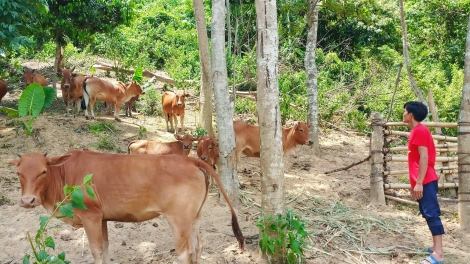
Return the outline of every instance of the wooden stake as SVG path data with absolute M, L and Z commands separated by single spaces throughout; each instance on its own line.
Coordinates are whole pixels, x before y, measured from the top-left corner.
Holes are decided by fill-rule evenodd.
M 384 144 L 383 127 L 381 126 L 382 122 L 382 117 L 380 113 L 374 113 L 372 121 L 371 150 L 370 149 L 371 156 L 371 163 L 370 186 L 370 200 L 371 204 L 380 205 L 385 205 L 385 201 L 383 181 L 383 162 L 384 162 L 382 150 Z

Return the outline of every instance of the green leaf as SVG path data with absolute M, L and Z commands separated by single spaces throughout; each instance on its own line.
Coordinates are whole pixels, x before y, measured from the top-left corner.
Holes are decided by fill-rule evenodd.
M 19 117 L 23 117 L 27 115 L 31 115 L 33 117 L 38 117 L 43 107 L 45 100 L 45 95 L 44 90 L 42 86 L 36 83 L 32 83 L 25 88 L 18 101 L 18 107 Z
M 71 203 L 73 208 L 82 209 L 87 209 L 87 208 L 84 204 L 84 198 L 83 191 L 81 190 L 75 190 L 72 194 Z
M 30 255 L 28 254 L 24 256 L 23 261 L 22 263 L 25 264 L 29 264 L 30 262 Z
M 55 247 L 55 243 L 52 237 L 47 237 L 45 240 L 45 246 L 53 249 L 54 251 Z
M 47 108 L 52 104 L 56 97 L 56 91 L 54 88 L 47 86 L 45 87 L 43 87 L 45 95 L 45 99 L 44 104 L 42 110 L 46 109 Z
M 40 216 L 39 221 L 40 219 L 40 226 L 39 231 L 43 231 L 45 228 L 45 226 L 49 218 L 50 217 L 44 216 Z
M 63 252 L 59 254 L 58 257 L 59 259 L 64 260 L 65 260 L 65 252 Z
M 48 256 L 47 252 L 44 250 L 40 250 L 38 254 L 38 258 L 40 258 L 37 260 L 41 261 L 45 260 Z
M 10 117 L 15 117 L 15 118 L 19 117 L 19 115 L 18 110 L 2 106 L 0 106 L 0 110 L 4 112 Z
M 74 190 L 74 188 L 69 186 L 66 184 L 65 185 L 63 188 L 63 191 L 65 195 L 67 195 L 71 194 Z
M 91 181 L 93 174 L 89 174 L 85 176 L 83 180 L 83 184 L 85 185 L 87 184 L 91 184 Z
M 46 260 L 45 259 L 45 263 L 50 264 L 65 264 L 65 262 L 59 258 L 55 256 L 48 256 Z
M 73 218 L 74 216 L 73 209 L 72 211 L 72 206 L 71 204 L 67 204 L 63 206 L 62 206 L 59 211 L 64 215 L 70 218 Z
M 87 194 L 93 199 L 94 199 L 96 198 L 94 192 L 91 188 L 87 186 L 86 189 Z
M 135 69 L 134 74 L 132 78 L 132 81 L 136 81 L 140 84 L 142 84 L 143 76 L 143 71 L 142 66 L 139 66 Z

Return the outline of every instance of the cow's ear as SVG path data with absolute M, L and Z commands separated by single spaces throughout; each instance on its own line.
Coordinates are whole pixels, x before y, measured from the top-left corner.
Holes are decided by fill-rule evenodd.
M 182 137 L 178 134 L 174 134 L 174 137 L 178 140 L 182 140 Z
M 78 77 L 78 74 L 77 73 L 73 73 L 72 76 L 73 77 Z
M 20 162 L 19 158 L 18 160 L 10 160 L 9 163 L 13 165 L 18 166 Z
M 190 94 L 186 93 L 183 95 L 186 97 L 190 97 Z
M 53 166 L 59 166 L 63 164 L 67 161 L 69 160 L 69 158 L 73 155 L 69 154 L 67 154 L 65 155 L 56 157 L 48 158 L 47 157 L 47 161 L 48 165 Z
M 203 136 L 200 135 L 196 137 L 195 141 L 200 141 L 201 140 Z
M 298 127 L 299 123 L 296 123 L 294 126 L 295 131 Z

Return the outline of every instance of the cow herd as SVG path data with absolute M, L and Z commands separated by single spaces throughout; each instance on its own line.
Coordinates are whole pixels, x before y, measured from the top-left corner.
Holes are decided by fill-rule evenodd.
M 93 189 L 97 198 L 84 197 L 87 210 L 74 209 L 75 218 L 60 218 L 75 227 L 84 227 L 95 263 L 110 263 L 107 221 L 140 222 L 163 215 L 171 226 L 178 263 L 198 263 L 203 249 L 199 231 L 201 216 L 201 209 L 207 197 L 209 185 L 211 181 L 218 186 L 230 208 L 232 219 L 232 228 L 240 248 L 243 249 L 244 241 L 238 222 L 236 214 L 215 170 L 219 168 L 219 146 L 216 140 L 208 135 L 195 137 L 184 133 L 184 98 L 190 96 L 183 91 L 165 92 L 162 96 L 162 107 L 168 132 L 173 131 L 176 142 L 159 142 L 148 140 L 133 140 L 128 145 L 128 154 L 109 154 L 77 150 L 70 151 L 61 156 L 49 157 L 45 154 L 37 152 L 26 153 L 9 162 L 16 166 L 22 189 L 20 206 L 30 208 L 42 205 L 48 212 L 53 212 L 57 203 L 64 198 L 63 189 L 64 185 L 72 186 L 81 184 L 85 175 L 93 174 Z M 82 103 L 86 104 L 85 115 L 88 120 L 88 108 L 94 118 L 93 106 L 97 100 L 114 104 L 114 118 L 119 121 L 120 104 L 135 100 L 144 92 L 136 81 L 128 83 L 106 81 L 95 77 L 88 77 L 73 73 L 73 69 L 61 69 L 62 75 L 61 88 L 67 115 L 70 101 L 72 102 L 74 116 L 78 115 Z M 233 125 L 236 139 L 236 156 L 237 165 L 242 152 L 249 157 L 260 157 L 260 148 L 259 127 L 240 121 L 234 121 Z M 302 122 L 296 122 L 293 127 L 282 127 L 282 146 L 285 153 L 298 145 L 312 145 L 308 126 Z M 24 75 L 27 81 L 39 83 L 44 86 L 41 76 L 31 71 Z M 194 141 L 197 141 L 197 158 L 189 157 Z M 3 89 L 4 82 L 0 79 L 0 101 Z M 177 117 L 179 117 L 180 125 L 183 136 L 179 134 Z M 126 116 L 128 110 L 131 106 L 126 105 Z

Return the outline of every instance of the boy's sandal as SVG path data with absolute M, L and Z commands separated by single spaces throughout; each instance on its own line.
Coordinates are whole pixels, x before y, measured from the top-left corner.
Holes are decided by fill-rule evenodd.
M 441 261 L 441 262 L 437 260 L 434 256 L 431 255 L 426 258 L 420 261 L 421 264 L 427 264 L 423 261 L 426 261 L 430 263 L 431 264 L 443 264 L 444 262 L 445 261 Z
M 429 248 L 425 248 L 423 251 L 431 254 L 434 252 L 428 247 Z

